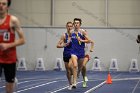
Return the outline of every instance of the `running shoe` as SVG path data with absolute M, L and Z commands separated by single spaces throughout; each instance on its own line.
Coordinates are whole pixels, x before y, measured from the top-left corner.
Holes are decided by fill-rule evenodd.
M 72 90 L 72 85 L 69 85 L 68 90 Z
M 74 89 L 76 89 L 76 84 L 73 84 L 72 87 Z
M 17 89 L 18 85 L 18 80 L 15 76 L 15 86 Z
M 84 81 L 88 81 L 88 79 L 86 75 L 84 78 Z
M 87 82 L 85 80 L 83 83 L 83 88 L 86 88 L 87 86 Z

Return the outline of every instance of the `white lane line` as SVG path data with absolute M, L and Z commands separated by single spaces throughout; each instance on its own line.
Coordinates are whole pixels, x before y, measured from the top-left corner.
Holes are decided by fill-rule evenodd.
M 116 79 L 112 79 L 112 81 L 119 81 L 124 80 L 122 81 L 127 80 L 139 80 L 140 78 L 140 77 L 135 77 L 137 78 L 124 78 Z
M 53 81 L 61 78 L 56 78 L 54 79 L 38 79 L 34 80 L 36 79 L 26 81 L 18 82 L 18 86 L 20 84 L 22 84 L 30 82 L 42 80 L 42 81 L 45 80 L 53 80 Z M 4 86 L 1 86 L 0 89 L 3 88 L 5 88 L 5 84 Z M 35 85 L 34 83 L 33 85 Z M 31 85 L 30 84 L 30 86 L 31 86 Z M 26 87 L 27 87 L 27 86 L 26 85 Z
M 114 79 L 122 75 L 122 73 L 119 74 L 113 77 Z
M 134 93 L 136 89 L 137 88 L 139 83 L 140 83 L 140 80 L 139 80 L 133 90 L 132 93 Z
M 18 86 L 20 84 L 29 83 L 27 82 L 39 81 L 37 80 L 30 80 L 28 81 L 18 82 Z M 0 87 L 1 88 L 5 88 L 5 84 L 4 86 Z M 34 85 L 34 84 L 33 83 L 33 85 Z M 30 86 L 31 86 L 31 85 L 30 84 Z M 27 87 L 27 86 L 26 85 L 26 87 Z
M 50 92 L 51 93 L 55 93 L 59 91 L 63 90 L 69 87 L 70 86 L 66 86 L 66 87 L 61 88 L 57 90 Z M 78 84 L 84 82 L 82 81 L 81 81 L 76 84 Z
M 112 81 L 120 81 L 124 80 L 122 81 L 127 80 L 139 80 L 139 81 L 135 87 L 133 91 L 136 91 L 135 90 L 135 89 L 138 85 L 140 81 L 140 77 L 136 77 L 138 78 L 128 78 L 116 79 L 112 79 Z M 106 81 L 103 82 L 94 87 L 90 89 L 83 93 L 89 93 L 104 85 L 106 82 Z M 131 92 L 133 93 L 135 92 Z
M 105 81 L 101 83 L 94 87 L 90 89 L 83 93 L 90 93 L 98 88 L 102 86 L 107 82 Z
M 20 90 L 19 90 L 13 93 L 18 93 L 29 90 L 43 86 L 53 83 L 59 82 L 57 81 L 53 81 L 51 82 L 50 82 L 43 84 L 32 87 L 26 89 Z
M 102 86 L 106 83 L 106 80 L 96 86 L 90 89 L 83 93 L 89 93 L 93 91 Z M 114 77 L 115 78 L 116 78 L 122 74 L 119 74 Z

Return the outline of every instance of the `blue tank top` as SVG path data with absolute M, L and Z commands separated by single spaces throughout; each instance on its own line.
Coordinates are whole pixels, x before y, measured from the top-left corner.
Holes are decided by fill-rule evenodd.
M 79 58 L 83 58 L 85 54 L 84 47 L 85 49 L 85 43 L 84 42 L 80 42 L 80 43 L 79 45 L 79 41 L 78 41 L 76 33 L 73 32 L 71 36 L 73 37 L 71 37 L 72 45 L 72 49 L 71 54 L 73 54 L 77 56 Z M 83 35 L 79 32 L 78 31 L 78 36 L 82 39 L 84 40 L 85 39 L 84 35 Z
M 64 57 L 71 57 L 71 48 L 72 46 L 71 41 L 68 46 L 64 47 L 63 56 Z M 65 38 L 64 43 L 68 43 L 68 35 L 69 34 L 65 33 Z

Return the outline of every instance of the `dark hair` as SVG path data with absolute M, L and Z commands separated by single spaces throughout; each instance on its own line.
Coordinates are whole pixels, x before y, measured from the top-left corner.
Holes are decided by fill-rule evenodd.
M 71 24 L 73 25 L 74 24 L 70 21 L 69 20 L 66 24 L 66 25 Z
M 79 18 L 74 18 L 74 21 L 79 21 L 81 26 L 82 23 L 82 20 Z
M 7 0 L 8 4 L 8 8 L 11 4 L 11 0 Z

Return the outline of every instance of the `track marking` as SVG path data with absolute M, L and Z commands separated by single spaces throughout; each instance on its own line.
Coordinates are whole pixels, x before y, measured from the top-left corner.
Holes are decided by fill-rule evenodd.
M 59 91 L 63 90 L 69 87 L 70 86 L 66 86 L 66 87 L 61 88 L 57 90 L 50 92 L 51 93 L 55 93 Z M 81 81 L 76 84 L 78 84 L 84 82 L 82 81 Z
M 140 80 L 139 80 L 133 90 L 132 93 L 134 93 L 136 89 L 137 88 L 139 83 L 140 83 Z
M 20 84 L 22 84 L 35 81 L 44 80 L 52 80 L 52 81 L 60 79 L 61 78 L 49 79 L 44 79 L 46 78 L 41 79 L 31 78 L 33 79 L 32 81 L 30 77 L 30 80 L 22 81 L 23 82 L 18 82 L 18 86 Z M 5 88 L 5 84 L 4 86 L 1 86 L 0 89 L 3 88 Z M 33 85 L 29 85 L 31 86 L 35 85 L 34 83 Z M 30 86 L 25 86 L 28 87 Z M 19 79 L 18 78 L 18 80 L 19 80 Z
M 136 91 L 135 90 L 135 89 L 138 85 L 140 81 L 140 77 L 136 78 L 128 78 L 116 79 L 112 79 L 112 81 L 116 81 L 129 80 L 139 80 L 133 91 Z M 89 93 L 104 85 L 106 82 L 106 81 L 103 82 L 94 87 L 90 89 L 83 93 Z M 131 92 L 133 93 L 135 92 Z
M 29 90 L 40 87 L 46 85 L 53 83 L 59 82 L 57 81 L 53 81 L 51 82 L 50 82 L 43 84 L 32 87 L 26 89 L 20 90 L 16 92 L 13 93 L 18 93 Z
M 127 80 L 140 80 L 140 77 L 136 77 L 138 78 L 124 78 L 116 79 L 112 79 L 112 81 L 116 81 Z
M 103 82 L 94 87 L 90 89 L 83 93 L 89 93 L 93 91 L 102 86 L 107 82 L 105 81 L 103 81 Z

